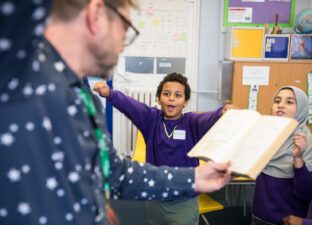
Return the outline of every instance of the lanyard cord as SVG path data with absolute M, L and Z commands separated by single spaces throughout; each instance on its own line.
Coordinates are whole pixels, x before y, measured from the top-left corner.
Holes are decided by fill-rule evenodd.
M 92 98 L 89 92 L 86 88 L 82 87 L 80 90 L 80 96 L 83 102 L 87 109 L 87 112 L 92 124 L 97 140 L 98 147 L 100 151 L 100 159 L 102 167 L 102 170 L 104 178 L 104 188 L 106 200 L 107 204 L 110 198 L 110 191 L 109 176 L 110 170 L 109 153 L 109 149 L 107 144 L 104 138 L 103 137 L 103 133 L 101 129 L 99 127 L 96 121 L 96 109 Z
M 173 135 L 177 126 L 178 125 L 175 126 L 170 134 L 168 133 L 165 123 L 163 122 L 164 129 L 166 136 L 170 139 Z

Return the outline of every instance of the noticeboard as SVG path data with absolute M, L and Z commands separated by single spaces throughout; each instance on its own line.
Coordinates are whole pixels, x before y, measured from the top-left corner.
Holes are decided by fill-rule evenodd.
M 293 27 L 294 23 L 295 11 L 295 7 L 296 1 L 294 0 L 237 0 L 224 0 L 224 26 L 262 26 L 265 24 L 269 24 L 270 26 L 274 26 L 277 13 L 279 18 L 278 22 L 278 26 L 283 27 Z

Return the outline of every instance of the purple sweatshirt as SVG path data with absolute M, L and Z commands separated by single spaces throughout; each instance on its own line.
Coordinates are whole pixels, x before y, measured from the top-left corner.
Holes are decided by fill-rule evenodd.
M 303 220 L 303 224 L 301 225 L 312 225 L 312 200 L 310 200 L 310 203 L 308 212 L 307 217 Z
M 301 225 L 312 225 L 312 173 L 311 173 L 307 170 L 306 166 L 301 167 L 303 168 L 298 169 L 294 169 L 294 175 L 295 173 L 294 181 L 294 185 L 296 192 L 297 195 L 301 198 L 307 201 L 310 201 L 310 203 L 307 215 L 305 219 L 303 220 L 303 224 Z
M 116 108 L 128 117 L 138 129 L 142 132 L 146 145 L 146 161 L 154 165 L 159 166 L 164 165 L 174 167 L 194 167 L 199 164 L 198 159 L 188 157 L 187 153 L 214 124 L 221 116 L 221 108 L 216 111 L 201 114 L 189 113 L 184 113 L 179 119 L 173 120 L 167 120 L 165 119 L 162 111 L 154 107 L 150 107 L 127 96 L 120 92 L 112 89 L 107 99 L 115 108 Z M 174 131 L 176 133 L 181 133 L 178 137 L 174 135 L 170 138 L 167 137 L 164 126 L 166 126 L 167 133 L 170 134 Z
M 261 173 L 256 180 L 255 191 L 252 207 L 252 212 L 253 216 L 257 217 L 257 223 L 265 225 L 269 223 L 278 225 L 283 224 L 283 218 L 290 215 L 294 215 L 302 218 L 306 218 L 307 209 L 308 203 L 311 198 L 312 188 L 312 183 L 311 181 L 308 187 L 307 182 L 307 178 L 312 176 L 312 175 L 305 167 L 301 169 L 294 169 L 294 178 L 277 178 Z M 309 213 L 311 219 L 311 205 Z M 261 223 L 261 220 L 268 222 L 268 223 Z M 304 223 L 304 225 L 311 225 L 311 223 Z

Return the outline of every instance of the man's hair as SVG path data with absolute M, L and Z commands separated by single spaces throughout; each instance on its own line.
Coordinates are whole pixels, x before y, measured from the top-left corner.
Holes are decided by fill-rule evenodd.
M 67 21 L 77 16 L 82 9 L 91 1 L 89 0 L 54 0 L 53 6 L 50 13 L 52 17 L 62 20 Z M 117 9 L 123 7 L 127 5 L 129 5 L 134 8 L 138 8 L 138 4 L 136 0 L 103 0 L 105 5 L 107 3 L 117 8 Z
M 184 95 L 185 93 L 185 99 L 186 101 L 190 99 L 191 91 L 191 90 L 186 77 L 179 73 L 171 73 L 167 75 L 166 75 L 162 81 L 160 83 L 157 88 L 156 97 L 159 98 L 161 98 L 160 97 L 164 84 L 168 82 L 177 82 L 184 86 L 185 88 Z

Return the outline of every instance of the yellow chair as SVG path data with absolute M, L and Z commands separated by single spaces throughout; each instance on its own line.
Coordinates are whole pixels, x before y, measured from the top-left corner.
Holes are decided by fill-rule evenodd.
M 203 213 L 207 213 L 213 211 L 224 209 L 224 206 L 207 195 L 205 194 L 200 194 L 198 197 L 199 214 L 207 225 L 209 225 L 209 223 Z M 144 139 L 142 134 L 139 130 L 137 136 L 136 146 L 132 159 L 133 161 L 144 162 L 145 162 L 146 156 L 146 147 Z M 202 161 L 200 161 L 200 164 L 205 163 Z
M 198 197 L 199 213 L 201 217 L 206 224 L 207 225 L 209 225 L 209 223 L 204 214 L 210 212 L 218 210 L 220 210 L 224 209 L 224 206 L 218 202 L 212 199 L 212 198 L 205 194 L 200 194 Z
M 132 159 L 133 161 L 144 162 L 145 162 L 146 158 L 146 147 L 144 139 L 142 134 L 139 130 L 137 133 L 137 137 L 135 150 L 133 154 Z
M 207 225 L 209 225 L 209 223 L 204 214 L 210 212 L 224 209 L 224 206 L 218 202 L 214 200 L 209 196 L 206 194 L 200 194 L 198 197 L 199 213 L 201 217 Z M 206 162 L 200 160 L 199 163 L 200 165 Z

